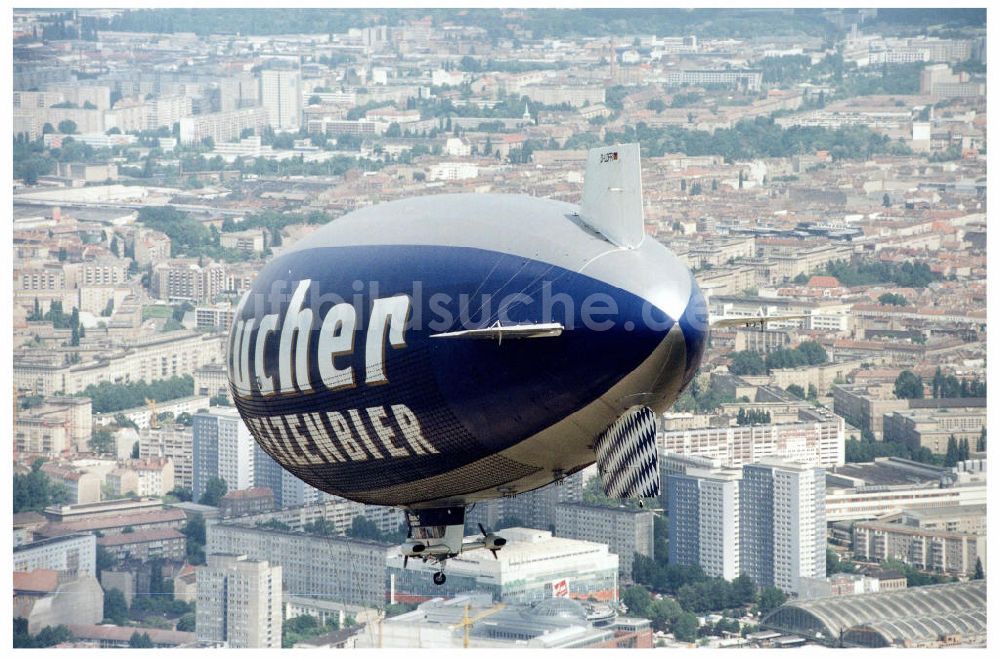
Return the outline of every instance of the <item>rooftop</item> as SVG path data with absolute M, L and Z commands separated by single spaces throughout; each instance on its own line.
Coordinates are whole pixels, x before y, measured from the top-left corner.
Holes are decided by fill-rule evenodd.
M 762 627 L 833 641 L 842 635 L 846 641 L 865 646 L 888 646 L 903 640 L 914 643 L 937 640 L 943 635 L 956 633 L 972 636 L 984 635 L 986 630 L 986 580 L 976 580 L 964 583 L 953 583 L 882 592 L 808 600 L 791 601 L 766 616 L 761 622 Z
M 58 586 L 58 572 L 54 570 L 44 569 L 37 569 L 28 572 L 16 571 L 13 572 L 13 588 L 15 592 L 25 592 L 48 593 L 55 591 Z

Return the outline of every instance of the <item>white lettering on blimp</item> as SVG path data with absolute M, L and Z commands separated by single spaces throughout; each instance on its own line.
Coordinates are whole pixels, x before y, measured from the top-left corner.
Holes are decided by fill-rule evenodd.
M 385 459 L 387 454 L 393 458 L 408 458 L 421 455 L 438 454 L 439 450 L 430 443 L 424 434 L 414 413 L 405 405 L 397 404 L 342 411 L 305 413 L 248 418 L 246 423 L 259 444 L 283 465 L 304 467 L 335 463 L 356 462 Z M 369 433 L 362 418 L 367 419 L 375 430 L 374 434 Z
M 256 318 L 241 319 L 242 311 L 250 295 L 249 290 L 241 299 L 235 314 L 236 321 L 230 337 L 228 365 L 231 381 L 238 395 L 250 396 L 255 388 L 262 396 L 313 392 L 316 388 L 310 375 L 310 335 L 318 320 L 312 309 L 306 303 L 306 296 L 313 281 L 306 279 L 298 283 L 281 323 L 277 314 L 264 315 L 255 329 Z M 338 365 L 338 360 L 354 355 L 357 326 L 357 311 L 350 303 L 339 303 L 330 308 L 320 324 L 315 356 L 322 386 L 329 390 L 349 389 L 357 386 L 358 380 L 350 363 Z M 400 349 L 406 346 L 406 327 L 412 303 L 407 294 L 374 299 L 365 339 L 365 384 L 372 387 L 389 383 L 385 368 L 386 348 Z M 277 365 L 267 363 L 267 342 L 278 342 Z M 372 442 L 362 436 L 362 441 L 368 446 Z M 249 363 L 253 354 L 253 370 Z

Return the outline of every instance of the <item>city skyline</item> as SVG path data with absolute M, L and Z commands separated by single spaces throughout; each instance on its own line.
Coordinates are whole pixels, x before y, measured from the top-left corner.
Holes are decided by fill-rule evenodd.
M 236 648 L 385 648 L 986 647 L 987 388 L 986 9 L 281 9 L 17 9 L 12 12 L 13 95 L 12 122 L 14 641 L 17 647 Z M 660 495 L 645 501 L 609 499 L 594 465 L 537 490 L 476 503 L 463 523 L 465 535 L 501 533 L 507 545 L 469 550 L 451 561 L 446 584 L 431 583 L 435 566 L 400 552 L 410 533 L 402 509 L 360 503 L 324 492 L 282 467 L 285 448 L 258 443 L 262 428 L 241 418 L 228 368 L 249 377 L 263 350 L 247 341 L 233 353 L 228 332 L 240 319 L 240 302 L 267 264 L 315 241 L 324 226 L 388 202 L 439 211 L 463 193 L 525 210 L 530 197 L 559 208 L 581 202 L 589 149 L 638 143 L 645 239 L 666 245 L 699 283 L 709 318 L 748 319 L 748 325 L 713 329 L 700 369 L 674 404 L 652 422 Z M 313 450 L 316 457 L 412 450 L 413 411 L 368 404 L 343 419 L 348 439 Z M 472 287 L 437 309 L 465 310 L 468 327 L 506 307 Z M 458 314 L 414 321 L 439 332 L 453 329 Z M 575 367 L 590 377 L 607 356 L 579 355 Z M 590 302 L 570 300 L 571 315 L 588 330 Z M 353 293 L 380 300 L 379 282 L 358 279 Z M 541 217 L 517 216 L 505 231 L 525 234 Z M 281 420 L 281 439 L 310 433 Z

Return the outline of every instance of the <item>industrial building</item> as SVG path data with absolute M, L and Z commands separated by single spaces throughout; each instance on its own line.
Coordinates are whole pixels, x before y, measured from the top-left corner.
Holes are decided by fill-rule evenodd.
M 877 647 L 901 646 L 908 647 L 934 647 L 954 645 L 983 645 L 986 637 L 986 583 L 984 579 L 963 583 L 954 583 L 883 592 L 809 600 L 790 601 L 763 618 L 760 627 L 802 636 L 832 646 Z

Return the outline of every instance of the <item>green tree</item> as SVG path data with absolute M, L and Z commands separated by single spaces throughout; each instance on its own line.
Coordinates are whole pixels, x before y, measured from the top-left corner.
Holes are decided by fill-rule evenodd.
M 794 384 L 790 384 L 786 389 L 786 391 L 799 399 L 806 399 L 806 393 L 800 385 Z
M 178 501 L 187 502 L 191 501 L 193 497 L 191 489 L 183 487 L 176 487 L 167 494 L 176 498 Z
M 114 440 L 111 431 L 107 428 L 102 428 L 93 431 L 89 443 L 91 450 L 98 454 L 109 454 L 113 453 L 115 449 Z
M 763 357 L 758 353 L 751 351 L 738 351 L 730 354 L 730 364 L 729 371 L 735 375 L 763 375 L 767 373 L 767 368 Z
M 908 303 L 907 299 L 902 295 L 891 293 L 886 293 L 879 296 L 878 300 L 882 305 L 902 306 L 906 306 Z
M 71 135 L 76 133 L 77 129 L 77 125 L 73 120 L 66 119 L 58 123 L 58 129 L 60 133 L 65 134 Z
M 129 640 L 129 648 L 154 648 L 154 645 L 148 633 L 142 633 L 134 632 Z
M 759 593 L 757 603 L 761 618 L 778 607 L 780 607 L 787 599 L 786 593 L 775 587 L 764 587 Z
M 902 370 L 895 381 L 894 392 L 897 399 L 923 399 L 923 382 L 921 378 L 909 370 Z
M 96 567 L 97 577 L 100 578 L 102 571 L 113 569 L 117 562 L 114 554 L 109 551 L 102 545 L 97 545 L 96 558 Z
M 887 208 L 891 207 L 891 201 L 890 197 L 888 193 L 884 193 L 882 202 L 883 206 Z
M 216 507 L 220 505 L 222 497 L 227 493 L 228 489 L 225 480 L 219 477 L 210 477 L 206 483 L 205 491 L 199 501 L 200 504 Z
M 744 574 L 743 573 L 732 581 L 733 589 L 733 599 L 742 604 L 753 603 L 756 597 L 757 588 L 752 578 Z
M 693 614 L 689 612 L 682 612 L 674 621 L 672 625 L 672 632 L 677 640 L 685 642 L 694 642 L 697 640 L 698 626 L 698 618 Z
M 623 603 L 627 608 L 629 614 L 634 616 L 648 618 L 651 613 L 651 609 L 653 600 L 648 589 L 640 585 L 633 585 L 624 590 L 621 597 Z
M 347 531 L 347 535 L 354 538 L 366 539 L 380 541 L 382 540 L 382 534 L 376 525 L 364 516 L 360 515 L 354 517 L 350 527 Z
M 973 578 L 972 579 L 976 580 L 980 580 L 985 578 L 985 574 L 981 560 L 981 558 L 977 557 Z
M 181 616 L 177 623 L 176 628 L 177 631 L 188 632 L 194 632 L 196 629 L 196 613 L 190 612 Z
M 664 598 L 652 601 L 649 614 L 652 622 L 652 626 L 655 631 L 667 631 L 675 620 L 682 614 L 682 610 L 676 601 L 670 598 Z
M 105 591 L 104 596 L 104 619 L 119 626 L 125 625 L 129 619 L 128 605 L 122 592 L 118 589 L 113 588 Z
M 65 502 L 68 497 L 65 488 L 60 484 L 54 484 L 41 469 L 45 461 L 40 458 L 33 462 L 30 472 L 26 474 L 14 474 L 13 481 L 13 513 L 19 513 L 25 511 L 41 511 L 51 505 Z
M 72 641 L 74 637 L 66 625 L 51 626 L 45 626 L 37 635 L 31 636 L 28 631 L 28 620 L 18 617 L 13 619 L 13 648 L 48 648 L 67 641 Z
M 321 518 L 304 526 L 303 531 L 310 534 L 314 534 L 322 536 L 338 536 L 335 525 L 325 518 Z M 374 532 L 378 533 L 377 527 Z M 380 533 L 378 537 L 382 537 Z

